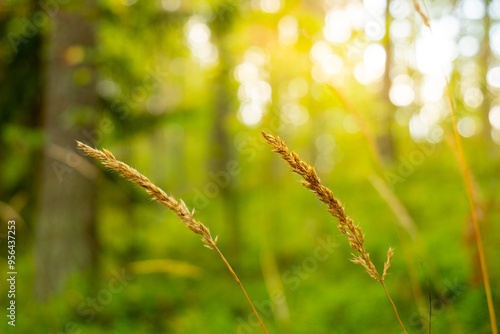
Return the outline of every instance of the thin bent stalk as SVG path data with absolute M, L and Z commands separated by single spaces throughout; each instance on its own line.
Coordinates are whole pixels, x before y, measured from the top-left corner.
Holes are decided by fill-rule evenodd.
M 383 287 L 387 297 L 392 305 L 392 306 L 397 317 L 398 321 L 404 332 L 405 334 L 406 332 L 406 331 L 402 323 L 400 318 L 396 307 L 393 301 L 390 296 L 386 287 L 383 280 L 380 282 Z
M 219 254 L 223 261 L 226 265 L 229 270 L 240 287 L 244 294 L 254 313 L 258 319 L 261 326 L 265 333 L 268 334 L 268 333 L 259 315 L 249 297 L 238 277 L 232 268 L 229 263 L 225 258 L 220 250 L 217 248 L 215 244 L 214 243 L 214 248 L 218 254 Z
M 443 75 L 446 81 L 446 92 L 447 100 L 450 109 L 453 128 L 460 164 L 466 189 L 474 228 L 480 263 L 484 284 L 486 294 L 491 326 L 493 334 L 498 334 L 496 319 L 487 266 L 484 253 L 484 249 L 481 236 L 475 207 L 471 180 L 467 163 L 462 145 L 461 139 L 458 130 L 456 118 L 456 112 L 451 93 L 449 82 L 447 77 L 444 72 Z M 425 1 L 423 1 L 427 14 L 423 12 L 418 4 L 417 0 L 413 0 L 416 9 L 422 18 L 425 25 L 429 28 L 432 34 L 432 29 L 429 18 L 428 11 Z
M 498 334 L 495 312 L 494 307 L 486 261 L 484 253 L 484 249 L 475 207 L 473 197 L 472 184 L 467 163 L 463 149 L 457 125 L 455 109 L 449 87 L 448 79 L 447 79 L 446 91 L 447 98 L 451 113 L 453 127 L 457 148 L 460 164 L 466 189 L 474 228 L 476 241 L 481 268 L 487 300 L 491 326 L 493 334 Z
M 238 277 L 230 265 L 216 245 L 218 237 L 212 238 L 210 231 L 206 226 L 194 219 L 194 210 L 190 212 L 182 200 L 178 201 L 173 197 L 168 195 L 161 189 L 154 184 L 146 177 L 130 166 L 116 159 L 111 152 L 105 150 L 101 151 L 93 148 L 78 141 L 78 148 L 84 151 L 88 155 L 101 161 L 107 167 L 119 173 L 124 178 L 145 189 L 147 193 L 153 197 L 153 199 L 157 201 L 171 210 L 185 223 L 187 227 L 195 233 L 201 235 L 205 247 L 214 250 L 218 253 L 229 270 L 240 287 L 244 294 L 253 311 L 257 317 L 262 328 L 266 334 L 268 333 L 260 317 Z

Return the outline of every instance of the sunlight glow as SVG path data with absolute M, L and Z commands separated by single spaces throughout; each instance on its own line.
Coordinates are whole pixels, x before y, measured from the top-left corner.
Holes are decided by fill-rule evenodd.
M 491 19 L 495 20 L 499 20 L 500 18 L 500 0 L 494 0 L 492 1 L 491 1 L 489 6 L 488 8 L 488 12 L 490 16 Z
M 299 27 L 297 19 L 294 16 L 288 15 L 282 18 L 279 22 L 278 26 L 279 36 L 279 43 L 283 45 L 292 45 L 296 43 L 298 39 L 299 31 Z
M 192 16 L 188 21 L 185 26 L 185 31 L 188 42 L 189 47 L 193 55 L 200 61 L 201 65 L 216 65 L 218 61 L 218 49 L 210 42 L 211 32 L 210 28 L 205 24 L 201 18 L 197 16 Z
M 495 106 L 490 110 L 489 115 L 489 120 L 492 127 L 498 130 L 500 130 L 500 106 Z
M 475 120 L 471 117 L 467 116 L 460 119 L 459 118 L 457 125 L 458 131 L 462 137 L 470 137 L 474 135 L 476 133 L 477 127 Z
M 500 56 L 500 24 L 497 23 L 492 26 L 489 33 L 490 43 L 491 50 L 493 51 L 496 56 Z
M 410 135 L 414 141 L 423 141 L 425 140 L 431 143 L 437 143 L 441 141 L 443 137 L 444 133 L 443 129 L 437 124 L 429 124 L 422 118 L 420 114 L 416 114 L 411 117 L 409 123 L 409 127 Z
M 363 0 L 363 5 L 369 19 L 365 26 L 365 35 L 368 40 L 375 41 L 379 41 L 384 37 L 385 33 L 385 12 L 387 4 L 387 0 Z
M 239 86 L 238 92 L 238 96 L 241 101 L 248 102 L 252 102 L 261 104 L 265 104 L 271 101 L 271 94 L 272 92 L 270 84 L 265 81 L 261 80 L 257 80 L 255 81 L 246 81 Z
M 261 106 L 256 103 L 246 103 L 246 102 L 241 104 L 239 111 L 239 117 L 241 121 L 245 124 L 250 126 L 255 125 L 259 123 L 262 117 L 263 113 Z
M 477 20 L 483 18 L 485 14 L 485 6 L 482 0 L 463 0 L 461 4 L 461 15 L 466 18 L 469 19 L 473 19 Z
M 486 78 L 489 85 L 493 88 L 500 88 L 500 67 L 498 66 L 496 67 L 494 67 L 489 70 L 488 70 Z
M 414 100 L 415 95 L 414 94 L 413 88 L 409 85 L 405 84 L 396 84 L 391 87 L 390 92 L 390 99 L 393 104 L 397 106 L 407 106 L 411 104 Z
M 252 47 L 245 54 L 243 58 L 243 62 L 234 68 L 234 74 L 235 78 L 240 84 L 238 91 L 238 97 L 241 103 L 238 113 L 238 119 L 243 123 L 249 126 L 257 125 L 261 120 L 263 115 L 266 111 L 267 105 L 271 103 L 272 95 L 272 90 L 271 85 L 265 80 L 267 74 L 263 67 L 267 64 L 265 53 L 260 48 Z
M 445 80 L 442 76 L 436 75 L 431 76 L 425 76 L 421 82 L 420 93 L 421 98 L 425 103 L 436 102 L 440 100 L 443 96 L 445 90 L 446 84 Z
M 415 93 L 413 87 L 413 80 L 407 75 L 399 75 L 394 79 L 391 87 L 389 93 L 389 97 L 392 103 L 397 106 L 407 106 L 411 104 L 415 98 Z
M 328 42 L 324 41 L 318 41 L 312 46 L 310 53 L 310 57 L 314 64 L 311 70 L 311 74 L 314 80 L 318 82 L 326 82 L 334 76 L 341 74 L 344 67 L 344 63 L 343 59 L 339 56 L 333 53 L 332 47 Z
M 336 55 L 332 54 L 327 56 L 321 61 L 322 68 L 325 73 L 329 75 L 334 75 L 340 73 L 342 69 L 344 64 L 342 58 Z
M 420 141 L 424 139 L 427 135 L 429 131 L 429 125 L 421 119 L 420 115 L 415 115 L 411 117 L 409 124 L 409 128 L 411 137 L 415 140 Z
M 351 33 L 351 27 L 349 18 L 344 10 L 334 10 L 329 12 L 328 12 L 325 18 L 325 25 L 323 31 L 324 37 L 329 41 L 333 43 L 343 43 L 350 39 Z
M 352 28 L 355 29 L 360 30 L 364 30 L 368 16 L 366 11 L 364 7 L 358 2 L 349 2 L 346 9 L 346 14 L 350 17 L 351 21 Z
M 389 7 L 390 15 L 396 19 L 401 19 L 405 18 L 411 13 L 413 9 L 412 6 L 409 1 L 403 0 L 392 0 L 390 3 Z
M 332 49 L 330 45 L 327 42 L 323 41 L 318 41 L 313 45 L 311 49 L 310 54 L 311 59 L 316 61 L 318 62 L 322 62 L 324 58 L 331 54 L 332 54 Z
M 475 37 L 471 36 L 465 36 L 460 39 L 459 44 L 459 48 L 461 55 L 466 57 L 470 57 L 474 56 L 479 52 L 480 46 L 479 40 Z
M 195 22 L 198 20 L 194 20 L 187 24 L 189 24 L 188 40 L 190 44 L 199 44 L 208 43 L 210 39 L 211 33 L 211 32 L 208 26 L 204 23 L 200 22 Z
M 440 120 L 441 116 L 440 114 L 440 110 L 438 106 L 434 104 L 425 104 L 420 110 L 420 118 L 424 123 L 428 124 L 432 124 L 436 123 Z
M 451 69 L 451 63 L 458 55 L 458 48 L 455 40 L 459 33 L 459 23 L 457 19 L 449 15 L 445 15 L 441 19 L 434 21 L 433 34 L 428 30 L 422 30 L 415 43 L 415 49 L 416 65 L 419 71 L 426 74 L 442 75 L 443 71 L 447 74 Z
M 386 57 L 386 52 L 383 46 L 377 43 L 371 44 L 366 47 L 363 54 L 363 60 L 367 68 L 371 70 L 376 70 L 385 69 Z
M 399 19 L 392 21 L 390 25 L 390 35 L 393 40 L 403 40 L 409 37 L 410 37 L 412 30 L 412 24 L 409 20 L 405 19 Z
M 379 21 L 375 20 L 371 20 L 366 23 L 365 28 L 365 34 L 368 39 L 372 41 L 380 41 L 385 35 L 385 26 L 380 23 Z
M 446 39 L 442 39 L 438 41 L 433 41 L 432 37 L 428 35 L 417 39 L 416 44 L 416 64 L 419 71 L 425 74 L 433 75 L 437 75 L 441 74 L 444 66 L 450 67 L 450 64 L 456 56 L 456 45 L 453 40 Z
M 384 73 L 384 68 L 380 68 L 376 70 L 375 70 L 368 68 L 364 62 L 360 62 L 355 65 L 354 70 L 354 76 L 357 81 L 361 84 L 366 85 L 368 85 L 376 81 L 382 77 Z
M 379 16 L 384 15 L 387 4 L 386 0 L 363 0 L 363 4 L 364 8 L 369 12 L 371 16 L 375 16 L 375 15 Z
M 242 83 L 246 81 L 253 81 L 258 79 L 259 75 L 259 69 L 257 66 L 252 63 L 246 62 L 244 62 L 236 67 L 235 72 L 235 78 L 238 82 Z
M 281 8 L 281 1 L 279 0 L 253 0 L 252 3 L 252 8 L 255 10 L 261 10 L 262 12 L 269 13 L 274 13 L 278 12 Z
M 468 87 L 463 94 L 464 95 L 463 99 L 465 104 L 472 108 L 477 108 L 481 106 L 483 102 L 484 97 L 482 92 L 480 88 L 478 87 Z

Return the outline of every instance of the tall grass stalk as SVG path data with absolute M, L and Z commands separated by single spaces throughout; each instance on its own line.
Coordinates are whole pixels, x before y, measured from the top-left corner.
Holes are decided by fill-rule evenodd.
M 376 175 L 372 175 L 368 178 L 374 188 L 386 202 L 397 219 L 399 224 L 408 234 L 413 242 L 416 239 L 418 232 L 415 224 L 407 209 L 391 188 L 385 179 Z M 366 141 L 374 162 L 377 173 L 382 176 L 386 170 L 377 142 L 373 133 L 364 117 L 357 111 L 353 103 L 337 88 L 329 85 L 328 88 L 337 95 L 347 112 L 351 114 L 357 122 Z M 408 271 L 410 284 L 414 298 L 420 309 L 426 306 L 418 281 L 415 269 L 415 262 L 411 254 L 410 248 L 400 228 L 396 227 L 397 234 L 402 248 L 404 261 Z
M 382 286 L 389 301 L 393 308 L 398 321 L 404 333 L 407 333 L 399 316 L 396 306 L 389 294 L 384 282 L 390 266 L 390 262 L 394 253 L 393 249 L 389 248 L 384 266 L 382 275 L 379 274 L 372 261 L 369 254 L 364 247 L 364 235 L 359 225 L 355 225 L 352 219 L 348 217 L 340 201 L 334 197 L 333 192 L 328 188 L 322 185 L 320 180 L 314 168 L 305 162 L 293 151 L 289 150 L 284 141 L 279 137 L 275 137 L 262 131 L 262 134 L 270 146 L 273 147 L 273 151 L 279 154 L 290 166 L 293 172 L 300 175 L 304 180 L 300 183 L 317 195 L 323 203 L 327 204 L 328 208 L 328 212 L 338 219 L 338 228 L 343 234 L 347 236 L 350 246 L 356 254 L 350 253 L 353 257 L 352 262 L 363 266 L 370 277 L 379 282 Z
M 149 179 L 127 164 L 116 159 L 110 151 L 106 150 L 101 151 L 77 141 L 78 148 L 85 152 L 85 154 L 101 161 L 104 165 L 112 170 L 117 172 L 124 178 L 145 189 L 147 193 L 153 197 L 153 199 L 157 201 L 171 210 L 185 223 L 187 227 L 195 233 L 201 235 L 204 246 L 217 252 L 240 287 L 257 318 L 264 332 L 268 333 L 259 315 L 249 297 L 241 282 L 233 269 L 222 253 L 216 245 L 218 237 L 212 238 L 210 231 L 206 226 L 194 219 L 194 209 L 190 212 L 185 204 L 182 200 L 178 201 L 173 197 L 168 195 L 161 189 L 152 183 Z
M 443 71 L 443 76 L 446 81 L 446 98 L 450 109 L 453 129 L 458 153 L 459 161 L 470 207 L 472 220 L 473 224 L 483 280 L 485 289 L 491 325 L 493 334 L 498 334 L 498 331 L 494 306 L 488 272 L 480 230 L 476 210 L 470 173 L 458 130 L 456 116 L 456 110 L 450 88 L 449 80 Z M 423 2 L 426 9 L 426 14 L 420 7 L 417 0 L 413 0 L 414 5 L 418 13 L 422 18 L 425 24 L 430 30 L 433 33 L 431 24 L 429 19 L 428 10 L 424 0 Z
M 458 155 L 469 202 L 476 241 L 481 268 L 482 275 L 485 289 L 492 331 L 493 334 L 498 334 L 498 331 L 494 306 L 486 260 L 485 257 L 483 244 L 476 211 L 476 207 L 474 203 L 474 198 L 470 173 L 462 145 L 460 135 L 458 131 L 455 108 L 449 86 L 448 79 L 447 81 L 446 90 L 447 100 L 450 108 L 454 134 L 457 147 Z

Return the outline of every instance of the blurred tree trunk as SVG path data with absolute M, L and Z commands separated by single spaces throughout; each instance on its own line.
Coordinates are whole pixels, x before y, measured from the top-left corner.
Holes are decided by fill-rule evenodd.
M 380 130 L 378 138 L 378 145 L 380 150 L 381 158 L 385 161 L 381 161 L 381 163 L 390 163 L 394 161 L 394 140 L 392 134 L 392 125 L 394 117 L 394 105 L 390 102 L 389 93 L 391 86 L 390 71 L 392 63 L 392 48 L 390 36 L 390 30 L 391 16 L 389 10 L 390 0 L 387 1 L 385 16 L 385 35 L 382 41 L 386 54 L 385 70 L 384 72 L 382 94 L 386 107 L 381 117 L 382 117 L 380 124 Z
M 230 54 L 227 48 L 226 34 L 231 30 L 232 22 L 236 14 L 237 9 L 231 2 L 220 4 L 216 11 L 217 17 L 213 25 L 214 35 L 214 40 L 219 50 L 219 72 L 215 79 L 215 114 L 212 132 L 212 157 L 209 168 L 212 179 L 219 178 L 220 191 L 225 207 L 225 220 L 230 236 L 231 243 L 230 247 L 232 256 L 237 257 L 241 246 L 241 235 L 238 202 L 238 193 L 235 186 L 235 179 L 238 175 L 233 175 L 235 161 L 235 153 L 227 129 L 227 120 L 231 115 L 231 97 L 232 95 L 230 86 L 231 68 L 231 63 Z M 228 182 L 224 182 L 222 174 L 228 177 Z
M 95 88 L 95 70 L 93 62 L 95 41 L 94 23 L 89 22 L 89 8 L 94 9 L 93 1 L 86 1 L 85 8 L 70 12 L 60 8 L 54 9 L 51 16 L 51 27 L 48 38 L 43 115 L 45 142 L 39 197 L 38 219 L 35 231 L 34 256 L 35 262 L 35 295 L 41 301 L 46 301 L 61 291 L 70 275 L 91 267 L 95 259 L 96 246 L 95 237 L 95 189 L 93 181 L 81 173 L 82 169 L 72 169 L 79 165 L 78 155 L 74 153 L 75 139 L 89 142 L 98 103 Z
M 237 175 L 233 175 L 230 171 L 234 170 L 230 166 L 236 161 L 227 130 L 226 121 L 231 110 L 229 106 L 229 96 L 230 92 L 227 86 L 229 71 L 224 70 L 218 77 L 219 81 L 216 88 L 216 96 L 215 117 L 212 132 L 212 141 L 213 153 L 209 169 L 210 169 L 211 179 L 216 179 L 220 186 L 220 194 L 224 202 L 225 210 L 225 220 L 227 228 L 230 234 L 231 246 L 231 254 L 237 255 L 241 246 L 241 238 L 240 223 L 238 213 L 238 199 L 237 190 L 234 186 Z M 227 176 L 228 180 L 224 180 Z

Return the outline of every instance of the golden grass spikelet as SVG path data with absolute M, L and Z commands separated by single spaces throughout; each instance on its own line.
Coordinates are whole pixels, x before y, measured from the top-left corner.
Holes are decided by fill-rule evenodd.
M 393 249 L 389 248 L 387 261 L 385 262 L 383 274 L 384 275 L 380 276 L 370 258 L 369 254 L 364 248 L 364 235 L 361 229 L 358 225 L 354 225 L 353 221 L 346 215 L 345 210 L 340 201 L 334 197 L 333 192 L 328 188 L 323 186 L 313 167 L 301 160 L 297 153 L 290 151 L 285 142 L 278 136 L 275 137 L 262 131 L 262 134 L 268 143 L 273 147 L 273 151 L 278 153 L 290 166 L 293 172 L 298 174 L 303 177 L 302 185 L 309 189 L 319 197 L 322 202 L 328 205 L 328 211 L 334 216 L 338 218 L 338 228 L 343 234 L 347 236 L 350 246 L 358 255 L 351 253 L 353 257 L 352 262 L 363 266 L 369 275 L 374 279 L 381 283 L 388 299 L 392 305 L 398 321 L 404 333 L 407 333 L 401 321 L 397 309 L 388 292 L 384 283 L 384 279 L 390 266 L 390 261 L 393 255 Z
M 258 320 L 265 334 L 268 334 L 267 330 L 241 282 L 229 263 L 216 245 L 218 237 L 212 238 L 210 231 L 206 226 L 194 219 L 195 210 L 190 212 L 185 204 L 182 200 L 178 201 L 173 197 L 168 195 L 161 189 L 155 185 L 146 177 L 133 168 L 115 158 L 112 153 L 104 149 L 101 151 L 77 141 L 78 148 L 84 151 L 86 155 L 90 156 L 99 160 L 107 167 L 119 173 L 121 176 L 145 189 L 147 193 L 151 195 L 153 199 L 164 205 L 174 212 L 193 232 L 201 235 L 204 246 L 217 252 L 240 287 Z
M 387 259 L 385 263 L 384 264 L 384 268 L 382 277 L 382 281 L 384 279 L 388 272 L 388 270 L 390 267 L 390 262 L 393 256 L 394 252 L 393 248 L 391 247 L 390 247 L 387 254 Z
M 182 200 L 178 201 L 173 197 L 168 195 L 161 189 L 155 185 L 146 177 L 133 168 L 115 158 L 112 153 L 103 148 L 103 151 L 94 149 L 89 146 L 77 141 L 78 148 L 84 151 L 86 155 L 100 160 L 107 167 L 117 172 L 126 179 L 145 189 L 147 193 L 153 197 L 153 199 L 172 210 L 193 232 L 202 235 L 202 240 L 206 247 L 215 250 L 217 238 L 213 239 L 208 228 L 201 223 L 195 220 L 193 216 L 195 211 L 190 212 L 185 204 Z
M 319 197 L 321 201 L 328 205 L 328 211 L 334 216 L 338 218 L 338 228 L 348 239 L 350 247 L 360 255 L 353 255 L 354 258 L 352 262 L 362 265 L 373 279 L 380 281 L 384 279 L 379 274 L 370 258 L 369 254 L 364 248 L 364 235 L 360 227 L 354 224 L 352 219 L 347 216 L 344 208 L 339 200 L 335 198 L 332 191 L 328 188 L 323 186 L 313 167 L 301 160 L 297 153 L 290 151 L 285 142 L 279 137 L 275 137 L 262 131 L 262 134 L 268 143 L 273 147 L 273 151 L 279 153 L 284 160 L 291 166 L 293 172 L 301 175 L 304 179 L 301 184 L 309 189 Z M 393 254 L 392 248 L 388 254 Z

